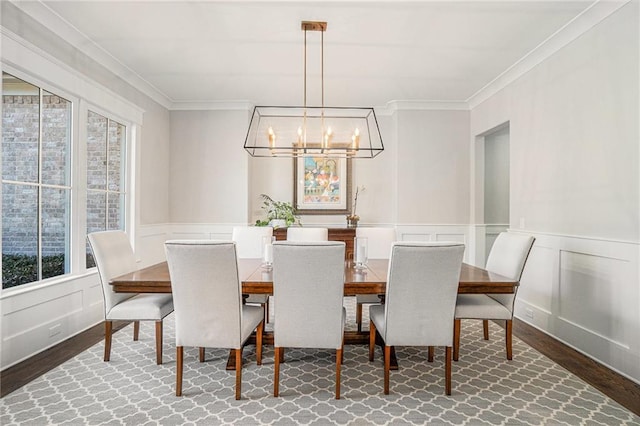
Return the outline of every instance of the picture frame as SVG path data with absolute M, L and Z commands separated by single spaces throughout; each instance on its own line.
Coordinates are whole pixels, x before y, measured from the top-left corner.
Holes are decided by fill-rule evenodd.
M 293 202 L 297 214 L 306 215 L 349 215 L 351 211 L 351 188 L 352 184 L 351 173 L 351 159 L 320 156 L 306 156 L 294 158 L 294 193 Z

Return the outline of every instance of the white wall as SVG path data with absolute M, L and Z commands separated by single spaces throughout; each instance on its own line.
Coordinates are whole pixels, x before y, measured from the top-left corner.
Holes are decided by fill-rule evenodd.
M 472 110 L 470 142 L 472 150 L 477 136 L 504 122 L 510 122 L 511 229 L 535 235 L 537 239 L 524 274 L 516 305 L 517 316 L 640 383 L 640 288 L 639 281 L 640 204 L 638 102 L 639 48 L 638 1 L 626 5 L 489 99 Z
M 397 125 L 397 178 L 394 190 L 397 194 L 397 224 L 469 224 L 470 158 L 468 143 L 469 125 L 469 111 L 444 111 L 430 110 L 416 111 L 406 110 L 398 112 Z
M 138 124 L 137 153 L 134 169 L 136 213 L 130 226 L 135 238 L 136 251 L 142 264 L 154 263 L 159 257 L 158 241 L 164 238 L 166 224 L 169 220 L 168 190 L 169 174 L 169 111 L 152 100 L 67 43 L 44 26 L 19 11 L 12 3 L 2 1 L 2 67 L 10 66 L 74 96 L 81 97 L 113 113 L 121 107 L 135 112 Z M 44 284 L 36 283 L 0 292 L 0 307 L 1 337 L 0 368 L 3 369 L 58 343 L 103 320 L 102 294 L 97 273 L 91 273 L 53 279 Z M 139 232 L 141 222 L 149 228 Z
M 245 110 L 235 111 L 171 111 L 171 155 L 170 174 L 171 178 L 169 188 L 171 196 L 170 209 L 171 223 L 248 223 L 248 156 L 242 148 L 248 124 L 248 116 Z

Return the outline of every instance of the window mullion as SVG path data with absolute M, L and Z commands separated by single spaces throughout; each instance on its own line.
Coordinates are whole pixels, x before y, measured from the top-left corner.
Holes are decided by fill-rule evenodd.
M 111 119 L 107 118 L 105 136 L 106 134 L 105 149 L 106 151 L 105 156 L 106 160 L 105 169 L 105 190 L 106 194 L 105 201 L 105 230 L 109 230 L 109 200 L 110 196 L 109 191 L 109 184 L 108 186 L 109 178 L 109 131 L 110 127 Z
M 37 210 L 37 273 L 38 281 L 42 280 L 43 275 L 42 270 L 43 263 L 42 260 L 42 203 L 43 199 L 42 176 L 43 150 L 43 121 L 44 101 L 43 89 L 39 87 L 38 124 L 38 171 Z

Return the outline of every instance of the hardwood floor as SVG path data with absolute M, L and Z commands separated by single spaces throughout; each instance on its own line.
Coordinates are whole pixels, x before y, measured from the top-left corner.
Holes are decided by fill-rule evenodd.
M 635 414 L 640 416 L 640 386 L 534 328 L 516 319 L 514 323 L 513 331 L 516 336 L 535 349 L 611 398 Z M 99 324 L 37 355 L 3 371 L 0 380 L 0 396 L 3 397 L 66 361 L 104 339 L 104 325 Z M 114 331 L 120 330 L 129 323 L 122 322 L 114 324 Z M 491 323 L 491 327 L 498 326 Z

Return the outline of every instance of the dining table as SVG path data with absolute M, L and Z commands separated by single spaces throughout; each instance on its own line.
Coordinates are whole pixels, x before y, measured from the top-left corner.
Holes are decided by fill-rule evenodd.
M 389 259 L 369 259 L 364 268 L 359 268 L 350 260 L 344 260 L 344 296 L 353 296 L 361 294 L 377 294 L 384 298 L 389 263 Z M 171 282 L 168 265 L 165 261 L 110 279 L 110 284 L 116 293 L 171 293 Z M 519 283 L 517 281 L 463 262 L 461 269 L 458 290 L 458 294 L 503 294 L 514 293 Z M 244 294 L 273 294 L 273 269 L 264 266 L 261 259 L 254 259 L 240 258 L 237 263 L 239 276 Z M 344 344 L 369 344 L 369 331 L 359 331 L 345 330 Z M 273 344 L 273 333 L 265 332 L 263 338 L 263 344 Z M 235 370 L 235 356 L 230 356 L 227 365 L 228 370 Z M 392 369 L 397 369 L 397 361 L 393 350 L 391 358 Z

